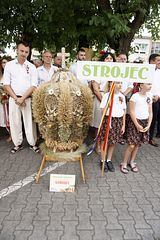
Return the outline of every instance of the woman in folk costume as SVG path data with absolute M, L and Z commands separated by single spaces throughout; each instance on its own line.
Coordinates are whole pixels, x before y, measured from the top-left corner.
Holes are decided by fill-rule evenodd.
M 9 133 L 9 122 L 8 105 L 8 96 L 6 92 L 4 91 L 3 86 L 3 75 L 5 66 L 8 61 L 8 58 L 4 56 L 5 57 L 2 57 L 0 64 L 1 75 L 0 76 L 0 127 L 5 127 Z M 8 137 L 7 142 L 10 142 L 11 141 L 11 137 L 9 135 L 9 139 Z
M 101 145 L 101 157 L 100 166 L 102 169 L 103 161 L 106 156 L 105 157 L 104 143 L 106 135 L 107 127 L 110 127 L 109 132 L 108 139 L 107 156 L 107 160 L 105 160 L 104 166 L 104 170 L 105 172 L 109 170 L 110 171 L 114 173 L 115 169 L 112 162 L 112 158 L 113 152 L 115 148 L 116 143 L 118 143 L 123 139 L 123 135 L 125 131 L 125 123 L 126 105 L 125 96 L 121 93 L 121 89 L 122 83 L 120 82 L 115 82 L 115 84 L 113 96 L 113 102 L 111 114 L 111 119 L 110 126 L 106 125 L 108 124 L 110 111 L 111 105 L 110 105 L 102 124 L 102 127 L 99 138 Z M 100 106 L 100 107 L 104 112 L 109 96 L 110 92 L 107 92 L 103 97 Z
M 120 166 L 120 169 L 122 173 L 127 174 L 130 170 L 126 167 L 129 165 L 131 170 L 134 172 L 138 172 L 138 168 L 136 164 L 135 159 L 137 155 L 138 150 L 141 145 L 141 143 L 148 143 L 149 139 L 149 129 L 151 124 L 152 118 L 152 96 L 149 92 L 151 89 L 151 84 L 141 83 L 139 92 L 133 94 L 129 102 L 129 111 L 130 117 L 127 121 L 126 136 L 126 141 L 128 145 L 124 153 L 124 157 L 123 161 Z
M 102 116 L 102 112 L 100 108 L 100 104 L 102 100 L 102 98 L 104 94 L 108 89 L 108 83 L 109 82 L 100 80 L 101 81 L 92 81 L 92 88 L 94 95 L 93 112 L 93 120 L 91 126 L 97 129 L 98 129 L 101 121 Z M 114 62 L 116 61 L 115 57 L 112 53 L 108 52 L 106 52 L 101 56 L 100 61 L 105 62 Z M 97 143 L 97 150 L 99 153 L 99 146 Z

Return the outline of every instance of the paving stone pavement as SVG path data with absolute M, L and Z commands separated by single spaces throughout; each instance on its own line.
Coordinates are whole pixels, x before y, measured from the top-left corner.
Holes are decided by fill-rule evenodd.
M 139 173 L 134 173 L 130 171 L 127 175 L 121 173 L 119 167 L 122 157 L 124 146 L 117 145 L 113 160 L 116 169 L 115 173 L 106 173 L 102 178 L 99 166 L 99 156 L 95 153 L 89 156 L 84 155 L 83 159 L 86 178 L 86 183 L 82 183 L 80 167 L 78 162 L 69 162 L 55 169 L 52 173 L 72 174 L 76 174 L 76 191 L 73 193 L 53 193 L 49 192 L 49 174 L 43 175 L 37 185 L 34 181 L 0 199 L 0 240 L 160 240 L 160 147 L 156 148 L 149 145 L 142 146 L 138 154 L 137 161 L 139 168 Z M 41 162 L 42 156 L 31 151 L 26 144 L 23 150 L 14 155 L 9 154 L 12 144 L 8 144 L 5 138 L 0 140 L 0 191 L 37 172 Z M 54 164 L 48 162 L 46 166 Z

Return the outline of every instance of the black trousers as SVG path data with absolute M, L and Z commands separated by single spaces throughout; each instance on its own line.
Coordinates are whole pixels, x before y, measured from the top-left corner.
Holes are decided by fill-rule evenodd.
M 154 135 L 154 132 L 158 117 L 158 114 L 160 110 L 160 104 L 158 100 L 157 102 L 153 102 L 152 105 L 152 109 L 153 115 L 152 122 L 150 128 L 150 133 L 149 131 L 150 137 L 149 135 L 150 140 L 152 140 Z
M 160 101 L 158 102 L 159 104 L 159 108 L 157 118 L 157 135 L 159 135 L 160 137 Z

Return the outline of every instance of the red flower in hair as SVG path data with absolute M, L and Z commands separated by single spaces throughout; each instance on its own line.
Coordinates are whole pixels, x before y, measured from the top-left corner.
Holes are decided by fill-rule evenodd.
M 106 53 L 104 50 L 101 50 L 100 53 L 102 55 Z

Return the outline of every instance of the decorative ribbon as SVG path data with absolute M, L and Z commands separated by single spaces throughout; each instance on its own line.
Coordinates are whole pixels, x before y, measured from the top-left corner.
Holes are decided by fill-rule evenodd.
M 113 81 L 110 88 L 109 94 L 106 105 L 105 109 L 104 109 L 100 124 L 100 126 L 99 126 L 96 138 L 97 139 L 99 135 L 102 128 L 104 118 L 106 115 L 108 109 L 110 105 L 111 99 L 114 92 L 114 89 L 115 85 Z
M 6 126 L 7 131 L 10 132 L 9 118 L 9 114 L 8 107 L 7 103 L 4 103 L 3 106 L 4 114 L 4 118 Z

